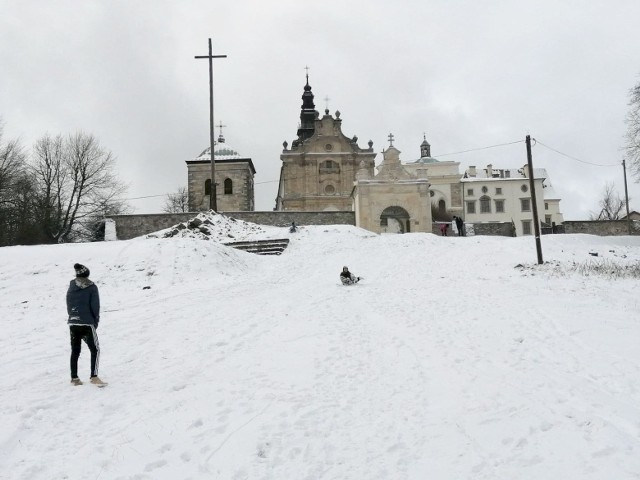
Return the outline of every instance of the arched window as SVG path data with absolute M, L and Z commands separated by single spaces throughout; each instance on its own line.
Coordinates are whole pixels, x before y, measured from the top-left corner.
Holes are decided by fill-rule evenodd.
M 231 179 L 230 178 L 226 178 L 224 182 L 224 193 L 225 195 L 232 194 L 233 192 L 233 183 Z
M 205 188 L 204 186 L 205 193 L 203 194 L 207 195 L 211 195 L 211 180 L 209 179 L 208 178 L 205 182 Z
M 490 197 L 489 197 L 485 195 L 485 196 L 480 197 L 479 202 L 480 200 L 480 213 L 491 213 L 491 202 Z
M 319 169 L 319 173 L 323 174 L 340 173 L 340 168 L 338 163 L 331 160 L 327 160 L 325 161 L 320 163 Z

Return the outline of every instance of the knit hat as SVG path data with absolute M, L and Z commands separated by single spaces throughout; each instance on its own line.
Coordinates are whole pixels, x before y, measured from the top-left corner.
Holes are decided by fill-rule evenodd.
M 74 263 L 74 268 L 76 275 L 76 277 L 89 277 L 90 271 L 86 266 L 82 265 L 83 264 L 76 263 L 75 265 Z

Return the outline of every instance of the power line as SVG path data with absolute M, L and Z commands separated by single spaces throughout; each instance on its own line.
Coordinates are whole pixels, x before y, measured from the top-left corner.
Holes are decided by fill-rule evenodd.
M 460 151 L 442 154 L 437 155 L 437 158 L 447 156 L 484 150 L 492 148 L 500 147 L 505 146 L 512 145 L 525 142 L 525 139 L 516 141 L 499 144 L 482 147 Z M 279 180 L 269 180 L 271 181 L 255 182 L 255 185 L 269 183 L 273 183 L 281 181 Z M 285 180 L 294 180 L 298 178 L 288 178 Z
M 440 157 L 459 154 L 466 153 L 494 148 L 499 147 L 522 143 L 525 141 L 523 140 L 519 140 L 517 141 L 511 142 L 493 145 L 478 148 L 461 151 L 443 154 L 439 154 L 438 157 Z
M 166 194 L 155 195 L 145 196 L 129 198 L 123 199 L 126 200 L 134 200 L 150 198 L 160 197 L 168 195 L 170 193 L 164 193 Z
M 576 161 L 594 166 L 607 167 L 617 167 L 619 164 L 599 164 L 582 160 L 580 159 L 564 153 L 556 149 L 549 146 L 534 138 L 533 140 L 537 143 L 559 154 Z

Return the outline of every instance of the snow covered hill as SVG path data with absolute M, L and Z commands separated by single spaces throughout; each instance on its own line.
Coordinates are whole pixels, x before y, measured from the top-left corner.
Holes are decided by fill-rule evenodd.
M 349 226 L 305 227 L 290 235 L 286 229 L 264 230 L 242 224 L 224 232 L 238 238 L 289 236 L 290 246 L 280 257 L 262 257 L 182 234 L 171 238 L 138 238 L 131 241 L 0 248 L 0 478 L 5 479 L 413 479 L 540 479 L 640 479 L 640 365 L 637 278 L 579 274 L 574 267 L 597 261 L 610 266 L 634 266 L 640 261 L 640 238 L 561 235 L 542 237 L 546 265 L 537 266 L 533 238 L 443 237 L 425 234 L 377 235 Z M 101 376 L 109 387 L 69 386 L 65 293 L 76 261 L 87 265 L 100 289 L 103 313 L 100 322 Z M 338 274 L 344 264 L 366 280 L 352 287 L 339 286 Z M 88 353 L 85 346 L 80 361 L 81 378 L 88 379 Z

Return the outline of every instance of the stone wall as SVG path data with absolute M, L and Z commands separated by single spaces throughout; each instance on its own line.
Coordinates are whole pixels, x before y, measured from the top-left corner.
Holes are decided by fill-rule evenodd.
M 506 236 L 510 237 L 515 235 L 514 227 L 512 222 L 499 222 L 493 223 L 477 223 L 473 224 L 473 228 L 475 235 L 500 236 Z
M 480 235 L 485 236 L 509 236 L 507 237 L 515 236 L 512 222 L 493 222 L 491 223 L 473 223 L 475 224 L 465 223 L 465 231 L 467 236 L 476 236 Z M 434 234 L 440 235 L 440 227 L 441 223 L 434 222 L 432 226 L 432 230 Z M 450 226 L 447 235 L 454 235 Z
M 564 233 L 569 233 L 573 234 L 578 233 L 605 236 L 629 235 L 628 224 L 626 220 L 602 220 L 604 221 L 595 220 L 591 221 L 563 221 Z M 640 235 L 640 222 L 636 221 L 632 221 L 632 235 Z
M 355 212 L 351 211 L 335 212 L 299 212 L 277 211 L 266 211 L 262 212 L 223 212 L 224 215 L 249 222 L 265 225 L 280 226 L 289 226 L 294 221 L 298 226 L 309 225 L 332 225 L 336 224 L 355 225 Z M 195 217 L 199 212 L 187 212 L 189 213 L 161 214 L 117 215 L 110 217 L 116 223 L 116 235 L 118 240 L 126 240 L 167 228 Z
M 258 224 L 276 226 L 289 226 L 294 220 L 297 226 L 312 225 L 356 225 L 355 212 L 351 211 L 333 212 L 300 212 L 278 211 L 264 211 L 260 212 L 223 212 L 223 214 L 237 219 Z M 199 212 L 188 212 L 190 213 L 160 214 L 116 215 L 109 217 L 115 221 L 117 239 L 126 240 L 167 228 L 195 217 Z M 563 232 L 560 227 L 564 227 L 564 233 L 585 233 L 597 235 L 627 235 L 627 221 L 569 221 L 558 227 L 558 233 Z M 513 236 L 513 226 L 511 222 L 501 222 L 499 223 L 487 223 L 465 224 L 469 235 L 507 236 Z M 634 235 L 640 235 L 640 221 L 633 222 Z M 439 223 L 432 223 L 432 233 L 440 235 Z

